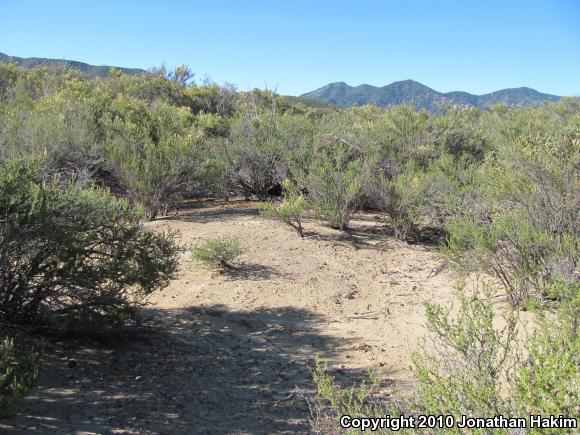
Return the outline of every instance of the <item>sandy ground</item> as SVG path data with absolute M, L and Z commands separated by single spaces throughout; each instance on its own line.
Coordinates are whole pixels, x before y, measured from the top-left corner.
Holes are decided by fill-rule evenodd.
M 40 387 L 25 401 L 24 411 L 18 418 L 0 423 L 0 432 L 13 433 L 299 433 L 308 431 L 309 406 L 297 391 L 313 391 L 309 369 L 317 355 L 326 358 L 338 382 L 349 384 L 364 376 L 370 366 L 403 389 L 412 376 L 410 357 L 424 333 L 424 301 L 431 300 L 446 304 L 451 301 L 454 276 L 434 247 L 402 243 L 387 235 L 388 226 L 375 214 L 357 214 L 349 234 L 331 229 L 311 218 L 305 224 L 307 238 L 301 240 L 291 228 L 259 216 L 256 202 L 201 202 L 179 214 L 147 224 L 157 230 L 179 230 L 183 246 L 191 246 L 207 238 L 222 235 L 239 237 L 246 252 L 230 271 L 220 272 L 205 269 L 184 253 L 178 277 L 166 289 L 153 295 L 143 314 L 143 324 L 122 333 L 119 337 L 104 344 L 82 345 L 69 341 L 51 342 L 44 361 Z

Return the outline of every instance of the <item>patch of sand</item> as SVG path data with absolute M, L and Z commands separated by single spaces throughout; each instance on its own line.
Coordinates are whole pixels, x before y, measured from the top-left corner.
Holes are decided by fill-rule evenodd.
M 222 272 L 207 270 L 184 254 L 179 278 L 163 291 L 156 294 L 151 301 L 159 308 L 176 308 L 219 305 L 232 312 L 244 313 L 264 309 L 301 309 L 315 317 L 315 324 L 304 320 L 298 325 L 271 325 L 272 328 L 315 328 L 321 336 L 330 336 L 339 343 L 339 348 L 333 350 L 331 364 L 354 368 L 366 368 L 372 365 L 384 366 L 393 378 L 403 380 L 409 377 L 410 355 L 416 349 L 417 341 L 424 333 L 424 301 L 431 300 L 446 303 L 451 300 L 454 277 L 449 270 L 439 270 L 444 263 L 436 248 L 422 245 L 409 245 L 381 234 L 384 224 L 375 214 L 356 215 L 349 234 L 328 228 L 315 220 L 308 220 L 305 224 L 308 238 L 302 239 L 287 225 L 260 217 L 255 203 L 236 202 L 208 206 L 175 218 L 160 220 L 151 224 L 153 228 L 178 230 L 184 246 L 191 246 L 208 238 L 220 235 L 238 237 L 247 252 L 241 256 L 234 269 Z M 318 348 L 314 342 L 309 357 L 316 355 Z M 262 322 L 259 316 L 254 321 Z

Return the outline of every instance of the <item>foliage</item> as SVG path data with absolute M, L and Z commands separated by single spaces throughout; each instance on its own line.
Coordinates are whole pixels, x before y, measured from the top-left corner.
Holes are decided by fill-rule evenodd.
M 309 205 L 303 194 L 299 191 L 296 184 L 287 178 L 282 184 L 283 188 L 283 199 L 281 203 L 277 204 L 270 202 L 262 204 L 262 212 L 268 217 L 282 221 L 296 230 L 300 237 L 304 237 L 302 221 L 305 213 L 308 209 Z
M 518 369 L 516 376 L 516 391 L 517 405 L 521 410 L 522 414 L 526 413 L 532 415 L 557 415 L 572 416 L 576 415 L 580 404 L 580 374 L 578 370 L 580 351 L 580 340 L 577 329 L 577 322 L 580 314 L 576 299 L 576 307 L 572 310 L 564 310 L 555 317 L 548 315 L 542 319 L 539 326 L 534 333 L 527 347 L 529 354 L 526 360 Z M 577 299 L 580 294 L 580 286 L 576 283 L 573 290 Z
M 166 212 L 178 204 L 182 197 L 192 186 L 197 164 L 195 146 L 202 136 L 192 125 L 189 112 L 184 109 L 178 109 L 164 103 L 157 103 L 153 109 L 145 109 L 140 102 L 128 100 L 116 102 L 139 110 L 146 119 L 143 123 L 147 131 L 130 118 L 136 116 L 134 111 L 129 118 L 116 117 L 109 125 L 111 139 L 105 150 L 106 155 L 112 166 L 116 168 L 132 199 L 145 207 L 153 220 L 159 213 Z M 124 107 L 116 110 L 127 111 Z
M 515 338 L 515 323 L 510 313 L 507 329 L 499 330 L 494 326 L 494 312 L 486 301 L 459 294 L 459 318 L 435 305 L 428 305 L 429 326 L 441 353 L 430 354 L 431 348 L 416 358 L 419 400 L 400 400 L 396 407 L 373 400 L 371 386 L 344 392 L 320 371 L 315 374 L 326 409 L 372 414 L 409 412 L 540 413 L 573 414 L 577 406 L 577 342 L 580 197 L 580 100 L 572 98 L 528 108 L 492 104 L 497 94 L 474 102 L 487 108 L 441 105 L 440 96 L 416 83 L 402 82 L 391 88 L 392 96 L 375 95 L 377 105 L 404 93 L 428 96 L 427 110 L 417 111 L 413 104 L 382 109 L 369 106 L 340 109 L 260 90 L 239 93 L 233 87 L 194 83 L 192 71 L 183 66 L 169 71 L 164 67 L 133 77 L 112 68 L 105 79 L 91 79 L 65 67 L 26 70 L 14 65 L 0 65 L 0 315 L 3 319 L 66 322 L 77 319 L 119 321 L 132 314 L 137 303 L 157 288 L 162 288 L 175 271 L 177 250 L 173 236 L 149 232 L 138 224 L 144 214 L 128 204 L 141 204 L 151 219 L 178 207 L 183 199 L 194 195 L 270 199 L 283 193 L 282 202 L 263 205 L 266 213 L 302 231 L 302 216 L 308 207 L 335 228 L 346 230 L 354 213 L 367 208 L 385 214 L 396 236 L 407 241 L 440 240 L 444 253 L 467 273 L 489 275 L 506 290 L 514 310 L 535 307 L 543 318 L 534 336 L 525 343 Z M 243 251 L 238 240 L 219 237 L 194 248 L 192 256 L 213 266 L 226 267 Z M 327 89 L 332 98 L 360 98 L 340 84 Z M 537 95 L 521 89 L 518 98 L 533 102 Z M 462 102 L 473 103 L 470 95 L 453 95 Z M 511 351 L 522 346 L 524 360 Z
M 364 171 L 363 161 L 352 149 L 350 145 L 331 138 L 330 140 L 324 142 L 315 150 L 306 175 L 301 180 L 310 196 L 313 208 L 320 217 L 329 223 L 331 227 L 347 231 L 350 219 L 359 202 L 363 185 Z
M 244 118 L 235 123 L 230 133 L 230 137 L 224 142 L 224 151 L 230 167 L 230 176 L 234 183 L 248 199 L 252 195 L 256 195 L 259 200 L 266 200 L 272 190 L 280 184 L 287 174 L 287 169 L 282 155 L 283 141 L 277 119 L 268 115 L 260 115 L 248 119 Z
M 552 284 L 560 280 L 571 282 L 578 279 L 575 273 L 578 264 L 580 241 L 578 196 L 580 192 L 578 163 L 580 159 L 580 148 L 574 146 L 571 137 L 548 137 L 512 144 L 509 149 L 501 149 L 502 155 L 499 159 L 491 158 L 487 161 L 481 176 L 481 196 L 479 212 L 461 215 L 457 213 L 450 221 L 448 242 L 445 253 L 468 270 L 481 270 L 494 274 L 506 289 L 515 305 L 532 298 L 542 300 L 559 296 L 547 291 Z
M 21 401 L 37 384 L 40 352 L 33 350 L 27 354 L 17 357 L 14 351 L 14 341 L 10 338 L 4 338 L 0 343 L 0 417 L 5 417 L 13 414 L 17 412 Z
M 316 394 L 309 404 L 311 413 L 310 423 L 315 433 L 360 433 L 357 429 L 346 430 L 339 426 L 340 416 L 348 415 L 354 418 L 359 417 L 368 417 L 386 415 L 381 403 L 372 399 L 378 388 L 378 382 L 370 372 L 370 382 L 348 388 L 344 388 L 337 384 L 334 377 L 329 374 L 327 361 L 317 356 L 314 366 L 311 371 L 316 388 Z M 395 408 L 388 411 L 397 416 Z
M 317 388 L 317 394 L 311 404 L 313 429 L 325 433 L 339 431 L 338 418 L 342 415 L 373 417 L 405 415 L 453 415 L 456 422 L 461 420 L 461 415 L 492 418 L 497 415 L 525 418 L 530 415 L 553 415 L 574 416 L 580 404 L 580 380 L 577 368 L 580 346 L 573 313 L 565 310 L 544 319 L 529 340 L 518 329 L 518 316 L 509 310 L 502 327 L 498 327 L 495 310 L 487 297 L 469 295 L 459 292 L 458 296 L 460 304 L 458 314 L 451 314 L 450 310 L 436 304 L 427 304 L 427 326 L 433 341 L 425 344 L 421 352 L 414 355 L 415 374 L 419 386 L 410 393 L 398 392 L 393 400 L 376 400 L 375 395 L 381 385 L 375 381 L 346 389 L 340 387 L 326 371 L 325 365 L 318 363 L 313 375 Z M 558 429 L 530 429 L 530 433 L 557 433 Z M 445 429 L 445 433 L 463 433 L 460 428 Z M 485 429 L 472 429 L 473 433 L 490 433 Z M 508 434 L 508 430 L 496 428 L 493 432 Z M 386 429 L 378 433 L 390 433 L 390 429 Z M 409 433 L 422 433 L 410 429 Z
M 82 189 L 72 185 L 62 190 L 56 180 L 41 180 L 39 161 L 11 160 L 3 163 L 0 173 L 0 318 L 15 320 L 50 320 L 59 324 L 80 321 L 87 323 L 96 320 L 116 323 L 132 317 L 136 304 L 152 292 L 167 285 L 177 268 L 177 248 L 173 235 L 156 233 L 142 228 L 140 224 L 141 212 L 131 209 L 127 201 L 116 199 L 103 190 Z
M 419 384 L 415 406 L 426 414 L 454 415 L 458 420 L 461 415 L 480 416 L 512 415 L 509 404 L 501 397 L 502 382 L 511 382 L 511 366 L 514 362 L 517 319 L 514 312 L 508 312 L 503 329 L 497 329 L 494 323 L 496 315 L 491 304 L 477 296 L 473 297 L 459 292 L 458 297 L 460 303 L 459 312 L 456 318 L 452 319 L 449 310 L 439 305 L 430 303 L 426 305 L 427 326 L 434 341 L 433 351 L 416 354 L 414 358 L 415 374 Z
M 437 357 L 425 351 L 415 359 L 417 377 L 420 383 L 415 403 L 420 411 L 431 414 L 476 415 L 508 415 L 524 417 L 531 415 L 574 415 L 580 404 L 580 380 L 577 369 L 580 344 L 570 312 L 564 309 L 543 319 L 529 340 L 522 334 L 516 335 L 516 318 L 513 311 L 509 312 L 505 326 L 501 329 L 494 325 L 494 309 L 490 302 L 480 299 L 469 299 L 460 295 L 461 305 L 457 320 L 450 320 L 449 312 L 438 305 L 427 305 L 428 327 L 440 345 Z M 516 352 L 517 348 L 527 350 L 525 356 Z M 545 430 L 532 430 L 531 433 L 545 433 Z
M 191 255 L 192 259 L 203 263 L 211 267 L 216 267 L 227 268 L 231 267 L 231 262 L 244 253 L 244 251 L 239 240 L 235 238 L 227 237 L 219 237 L 217 238 L 209 239 L 191 249 Z

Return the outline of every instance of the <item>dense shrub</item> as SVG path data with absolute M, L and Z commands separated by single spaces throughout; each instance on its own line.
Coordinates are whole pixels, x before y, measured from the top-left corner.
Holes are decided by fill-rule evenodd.
M 228 200 L 236 193 L 236 188 L 235 183 L 230 176 L 230 170 L 228 162 L 222 155 L 216 154 L 212 154 L 210 150 L 199 164 L 199 176 L 193 192 L 202 196 L 209 197 L 214 196 Z M 200 155 L 204 156 L 203 151 Z
M 225 237 L 219 237 L 217 238 L 209 239 L 198 245 L 192 248 L 191 253 L 192 259 L 203 263 L 211 267 L 218 267 L 227 268 L 231 267 L 231 262 L 241 255 L 244 251 L 239 240 L 235 238 Z
M 185 100 L 194 113 L 199 113 L 214 114 L 222 116 L 229 116 L 233 115 L 236 109 L 236 105 L 238 98 L 238 94 L 233 86 L 229 85 L 222 87 L 211 83 L 206 86 L 192 86 L 184 91 Z
M 14 350 L 14 341 L 10 338 L 5 338 L 0 341 L 0 418 L 8 416 L 17 412 L 19 408 L 20 402 L 37 384 L 40 352 L 33 350 L 26 355 L 16 356 Z
M 352 215 L 356 210 L 360 200 L 365 174 L 365 167 L 362 159 L 350 145 L 332 138 L 323 142 L 314 151 L 307 174 L 303 175 L 301 181 L 308 192 L 312 205 L 318 216 L 328 222 L 331 227 L 343 230 L 347 229 Z
M 40 162 L 25 160 L 8 160 L 0 170 L 0 318 L 15 320 L 39 320 L 43 317 L 58 321 L 80 320 L 87 322 L 98 319 L 121 321 L 131 316 L 136 305 L 153 291 L 165 286 L 177 269 L 177 248 L 173 235 L 155 233 L 142 228 L 139 222 L 143 214 L 130 208 L 126 201 L 113 198 L 105 191 L 85 190 L 72 186 L 62 190 L 55 180 L 41 180 L 39 172 Z
M 303 218 L 309 207 L 309 205 L 303 194 L 299 191 L 295 182 L 288 179 L 283 181 L 283 199 L 280 203 L 276 204 L 272 202 L 264 203 L 261 208 L 264 215 L 268 217 L 282 221 L 296 230 L 300 237 L 304 237 L 302 224 Z
M 255 194 L 262 201 L 267 199 L 271 190 L 280 184 L 287 175 L 287 168 L 283 156 L 283 140 L 277 118 L 268 114 L 247 119 L 241 119 L 233 126 L 229 137 L 224 144 L 224 152 L 229 165 L 229 174 L 235 186 L 248 198 Z
M 141 205 L 146 209 L 151 220 L 176 208 L 186 194 L 193 188 L 197 163 L 193 150 L 192 144 L 180 139 L 170 140 L 163 139 L 156 143 L 148 140 L 138 143 L 115 144 L 112 153 L 116 157 L 112 159 L 121 180 L 127 188 L 128 197 L 135 203 Z
M 184 194 L 192 189 L 198 165 L 196 147 L 203 134 L 192 126 L 191 116 L 188 110 L 160 103 L 151 108 L 144 107 L 141 102 L 122 99 L 116 99 L 115 104 L 116 110 L 124 114 L 113 118 L 108 124 L 109 143 L 105 149 L 105 157 L 116 170 L 127 189 L 129 197 L 135 202 L 144 206 L 153 220 L 159 213 L 166 213 L 180 202 Z
M 513 142 L 508 149 L 500 149 L 501 154 L 498 159 L 489 158 L 481 175 L 481 198 L 478 206 L 470 213 L 455 213 L 449 224 L 449 239 L 446 249 L 448 255 L 468 270 L 474 271 L 481 270 L 495 275 L 508 292 L 514 305 L 531 298 L 543 300 L 556 296 L 546 290 L 558 280 L 573 281 L 578 280 L 577 270 L 580 244 L 580 208 L 578 202 L 580 191 L 578 163 L 580 159 L 580 148 L 574 146 L 571 137 L 557 136 L 530 140 Z
M 446 232 L 451 221 L 456 218 L 468 214 L 472 216 L 480 216 L 482 212 L 480 203 L 481 193 L 477 190 L 478 185 L 477 174 L 478 166 L 472 163 L 467 158 L 453 158 L 450 154 L 443 153 L 439 158 L 431 163 L 427 169 L 422 169 L 412 165 L 408 165 L 402 174 L 395 177 L 391 182 L 385 181 L 380 191 L 381 207 L 392 217 L 395 233 L 400 239 L 417 241 L 429 237 L 429 232 L 438 236 Z
M 106 165 L 103 159 L 100 145 L 97 140 L 96 128 L 92 120 L 92 114 L 85 102 L 75 99 L 70 89 L 43 97 L 35 103 L 34 110 L 27 110 L 23 114 L 20 107 L 9 108 L 4 115 L 4 132 L 0 136 L 0 142 L 10 155 L 33 155 L 42 154 L 46 172 L 60 175 L 63 180 L 74 179 L 79 185 L 89 185 L 94 182 L 106 183 L 111 181 L 105 179 Z
M 88 80 L 72 73 L 50 74 L 42 68 L 29 71 L 19 68 L 7 72 L 7 102 L 0 107 L 0 149 L 11 155 L 42 155 L 48 172 L 66 175 L 60 179 L 74 179 L 76 183 L 87 186 L 95 182 L 144 206 L 151 218 L 175 208 L 183 196 L 199 190 L 200 178 L 206 174 L 199 170 L 200 160 L 197 149 L 206 138 L 227 135 L 230 122 L 225 116 L 233 114 L 232 105 L 235 100 L 235 91 L 214 86 L 190 86 L 188 79 L 190 72 L 180 67 L 173 71 L 162 69 L 146 75 L 132 77 L 113 70 L 107 80 Z M 204 96 L 204 108 L 198 107 L 197 94 Z M 217 147 L 213 147 L 203 158 L 215 156 Z M 0 72 L 8 67 L 0 66 Z

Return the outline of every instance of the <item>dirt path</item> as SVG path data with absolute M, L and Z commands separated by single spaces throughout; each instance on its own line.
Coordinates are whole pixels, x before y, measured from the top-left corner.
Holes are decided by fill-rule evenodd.
M 26 400 L 24 413 L 13 421 L 0 423 L 0 430 L 15 433 L 222 433 L 308 432 L 308 407 L 295 391 L 313 389 L 308 368 L 317 354 L 328 359 L 339 381 L 349 384 L 363 375 L 371 365 L 398 384 L 411 379 L 410 355 L 423 335 L 424 311 L 422 305 L 424 300 L 451 301 L 453 276 L 442 265 L 442 259 L 433 247 L 405 245 L 383 234 L 384 223 L 371 214 L 356 217 L 351 234 L 334 231 L 313 220 L 306 222 L 307 238 L 302 240 L 287 226 L 261 218 L 253 202 L 228 203 L 204 203 L 177 216 L 150 223 L 156 229 L 179 230 L 184 246 L 218 235 L 238 236 L 247 251 L 235 269 L 222 273 L 205 270 L 184 255 L 178 279 L 151 299 L 152 305 L 144 310 L 144 325 L 127 331 L 112 344 L 78 347 L 74 342 L 53 343 L 46 356 L 40 388 Z

